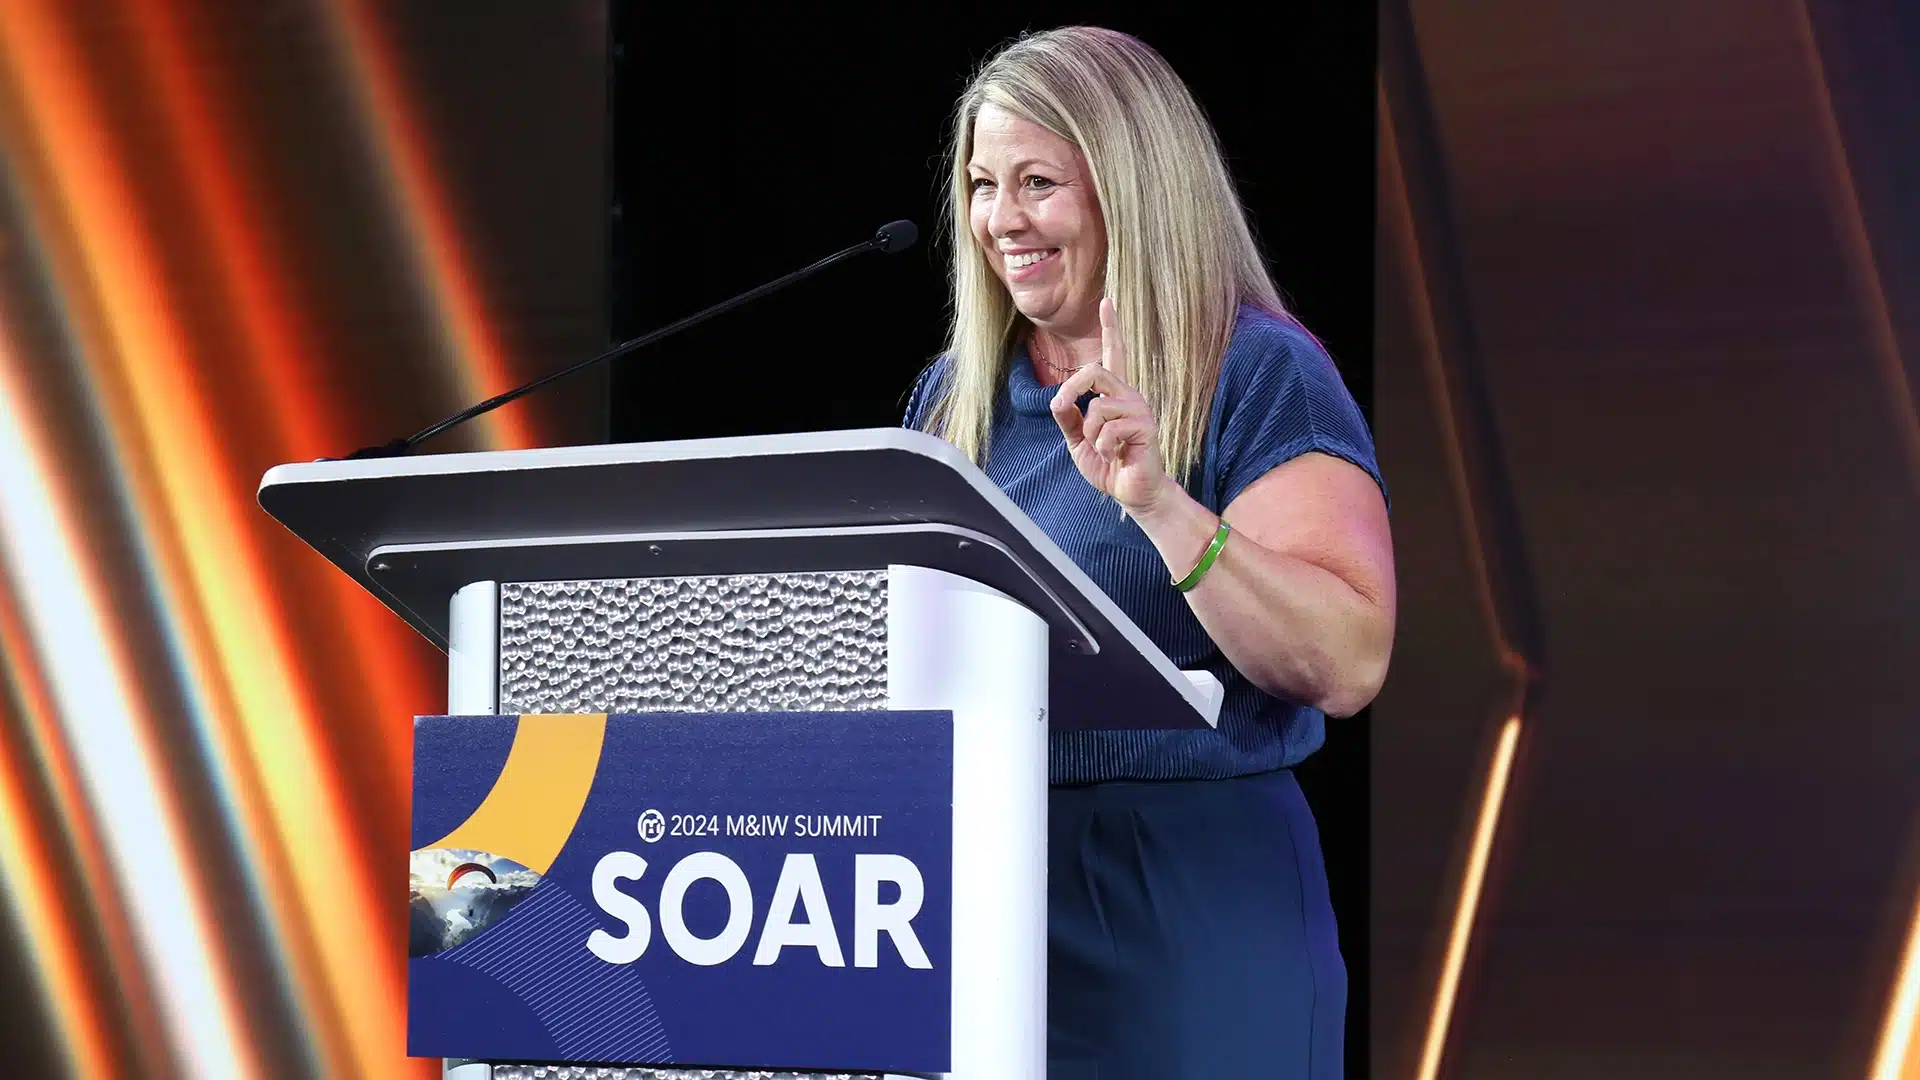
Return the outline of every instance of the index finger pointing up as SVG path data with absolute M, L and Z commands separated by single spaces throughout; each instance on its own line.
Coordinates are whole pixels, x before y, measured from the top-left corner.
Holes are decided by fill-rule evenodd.
M 1099 317 L 1101 328 L 1101 366 L 1109 371 L 1124 377 L 1127 357 L 1124 338 L 1119 326 L 1115 301 L 1110 297 L 1103 297 L 1099 306 Z

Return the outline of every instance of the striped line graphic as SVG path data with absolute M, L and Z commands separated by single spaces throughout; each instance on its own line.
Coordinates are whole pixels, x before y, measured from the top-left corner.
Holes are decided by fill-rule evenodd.
M 533 1011 L 563 1057 L 574 1060 L 672 1063 L 671 1046 L 642 978 L 629 966 L 604 963 L 587 950 L 584 943 L 599 920 L 568 892 L 545 882 L 493 929 L 442 954 L 441 958 L 484 973 L 508 988 Z

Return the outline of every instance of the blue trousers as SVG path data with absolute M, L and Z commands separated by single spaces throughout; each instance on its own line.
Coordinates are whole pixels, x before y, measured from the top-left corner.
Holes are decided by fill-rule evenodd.
M 1342 1045 L 1347 986 L 1314 818 L 1290 770 L 1220 781 L 1114 782 L 1050 790 L 1048 1080 L 1335 1080 L 1342 1076 Z

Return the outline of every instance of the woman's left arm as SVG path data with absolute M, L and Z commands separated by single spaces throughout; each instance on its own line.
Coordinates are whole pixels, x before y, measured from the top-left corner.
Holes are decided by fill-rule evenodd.
M 1329 454 L 1309 452 L 1282 463 L 1251 484 L 1218 517 L 1167 478 L 1157 499 L 1126 509 L 1161 554 L 1172 579 L 1184 577 L 1202 558 L 1224 517 L 1233 527 L 1215 562 L 1186 597 L 1199 622 L 1233 666 L 1268 694 L 1317 707 L 1335 718 L 1352 715 L 1372 701 L 1385 677 L 1395 624 L 1395 582 L 1385 499 L 1372 478 L 1359 467 Z
M 1348 461 L 1320 452 L 1307 452 L 1275 466 L 1250 484 L 1216 517 L 1166 474 L 1159 450 L 1156 419 L 1142 396 L 1122 378 L 1126 359 L 1112 302 L 1101 301 L 1102 362 L 1078 369 L 1057 391 L 1051 407 L 1075 464 L 1088 482 L 1120 504 L 1158 549 L 1174 581 L 1185 577 L 1211 545 L 1223 516 L 1233 528 L 1214 564 L 1186 597 L 1202 626 L 1236 669 L 1267 693 L 1339 716 L 1353 715 L 1373 699 L 1384 679 L 1394 631 L 1395 595 L 1391 542 L 1384 496 L 1370 475 Z M 1098 395 L 1082 414 L 1075 401 L 1088 391 Z

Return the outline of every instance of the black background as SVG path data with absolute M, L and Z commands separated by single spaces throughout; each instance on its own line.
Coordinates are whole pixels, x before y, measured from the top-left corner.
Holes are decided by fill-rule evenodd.
M 913 378 L 941 347 L 946 321 L 948 251 L 940 226 L 949 113 L 969 74 L 998 44 L 1021 32 L 1071 24 L 1103 25 L 1135 34 L 1157 49 L 1186 80 L 1217 129 L 1283 296 L 1329 348 L 1363 409 L 1371 408 L 1375 155 L 1374 5 L 1334 0 L 1289 5 L 1260 21 L 1186 15 L 1170 4 L 1151 14 L 1116 5 L 1028 5 L 1017 16 L 980 8 L 922 11 L 881 21 L 802 14 L 663 16 L 658 6 L 614 0 L 611 7 L 610 333 L 623 340 L 863 239 L 888 220 L 907 217 L 921 226 L 922 244 L 897 257 L 867 256 L 619 363 L 611 374 L 610 437 L 619 442 L 896 425 Z M 1327 746 L 1298 770 L 1319 821 L 1351 986 L 1346 1040 L 1349 1075 L 1368 1075 L 1368 719 L 1330 722 Z

